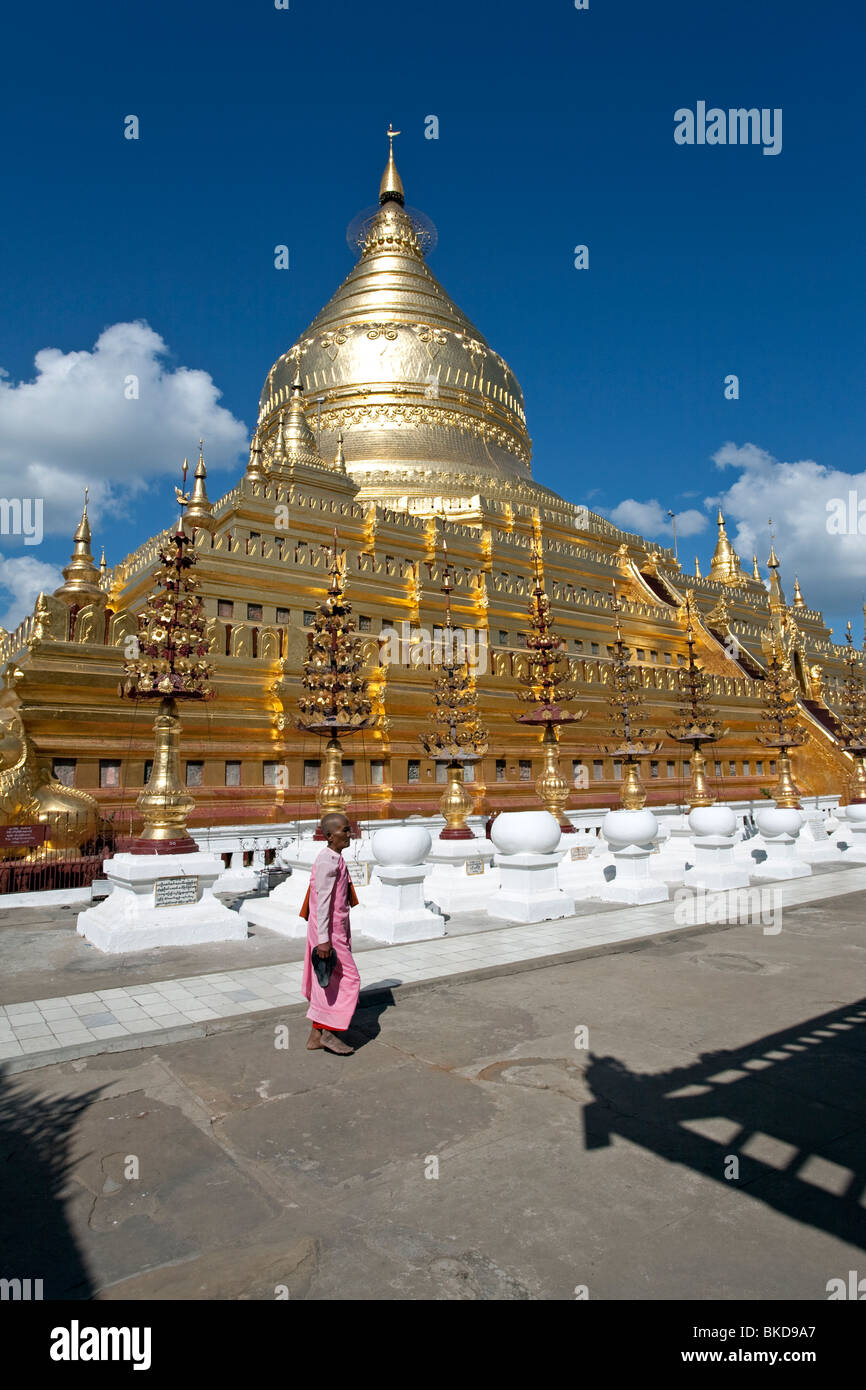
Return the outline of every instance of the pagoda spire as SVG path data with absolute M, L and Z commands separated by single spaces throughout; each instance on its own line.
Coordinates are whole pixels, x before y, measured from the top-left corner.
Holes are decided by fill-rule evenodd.
M 806 605 L 801 592 L 799 584 L 798 576 L 795 575 L 794 596 L 793 607 L 800 609 L 805 609 Z
M 712 558 L 709 578 L 728 583 L 736 582 L 741 570 L 739 558 L 730 542 L 726 532 L 725 520 L 721 507 L 719 507 L 717 520 L 718 536 L 716 547 Z
M 105 604 L 106 596 L 100 584 L 101 575 L 91 552 L 92 533 L 88 516 L 88 502 L 89 488 L 85 488 L 85 497 L 82 515 L 73 537 L 73 551 L 68 565 L 62 571 L 65 583 L 54 592 L 54 596 L 60 598 L 72 606 L 79 608 L 91 603 Z
M 203 441 L 200 439 L 200 450 L 198 462 L 195 469 L 193 491 L 186 507 L 185 518 L 192 528 L 200 528 L 211 532 L 215 530 L 216 524 L 213 514 L 213 509 L 206 490 L 206 469 L 203 457 Z
M 393 148 L 393 139 L 402 132 L 393 129 L 390 124 L 387 133 L 389 140 L 389 155 L 387 164 L 380 183 L 379 198 L 380 205 L 392 200 L 403 207 L 405 200 L 402 182 L 394 161 Z
M 769 600 L 771 611 L 776 612 L 786 608 L 786 601 L 779 577 L 780 563 L 776 555 L 773 543 L 771 539 L 771 548 L 767 564 L 770 571 L 769 584 Z
M 761 583 L 761 577 L 756 554 L 753 554 L 753 579 Z

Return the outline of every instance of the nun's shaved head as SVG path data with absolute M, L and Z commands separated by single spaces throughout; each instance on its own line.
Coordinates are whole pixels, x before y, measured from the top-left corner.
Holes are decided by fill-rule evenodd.
M 348 817 L 342 812 L 328 812 L 322 819 L 320 825 L 322 834 L 327 838 L 344 828 L 348 828 L 350 824 Z

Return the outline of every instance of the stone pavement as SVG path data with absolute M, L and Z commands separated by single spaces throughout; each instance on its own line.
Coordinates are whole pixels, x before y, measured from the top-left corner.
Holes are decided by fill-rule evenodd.
M 231 1020 L 305 1002 L 301 993 L 303 942 L 282 942 L 295 959 L 288 963 L 247 966 L 129 983 L 123 968 L 130 958 L 108 965 L 113 973 L 98 988 L 69 994 L 47 993 L 0 1005 L 0 1057 L 10 1074 L 64 1060 L 200 1036 L 230 1026 Z M 582 915 L 539 924 L 495 926 L 483 913 L 453 921 L 463 930 L 434 940 L 386 947 L 361 939 L 356 942 L 363 987 L 369 991 L 443 979 L 482 969 L 497 970 L 579 952 L 596 950 L 678 929 L 672 901 L 649 906 L 602 910 L 601 903 L 582 903 Z M 772 885 L 785 907 L 866 888 L 866 867 L 828 868 L 815 876 Z M 213 947 L 193 947 L 183 957 L 205 961 Z M 81 942 L 80 952 L 112 961 Z M 247 941 L 235 945 L 234 958 L 242 960 Z M 69 916 L 62 918 L 66 931 L 73 929 Z M 144 953 L 151 961 L 163 952 Z
M 591 1299 L 826 1299 L 827 1281 L 864 1268 L 866 1206 L 863 888 L 852 872 L 804 881 L 809 893 L 797 906 L 787 895 L 781 932 L 765 935 L 760 925 L 712 926 L 621 941 L 576 957 L 540 955 L 473 975 L 464 960 L 446 981 L 413 984 L 369 996 L 356 1015 L 354 1057 L 305 1052 L 304 1007 L 250 1012 L 222 1034 L 92 1056 L 0 1080 L 1 1276 L 44 1278 L 46 1298 L 153 1299 L 571 1300 L 585 1287 Z M 858 891 L 836 894 L 839 877 Z

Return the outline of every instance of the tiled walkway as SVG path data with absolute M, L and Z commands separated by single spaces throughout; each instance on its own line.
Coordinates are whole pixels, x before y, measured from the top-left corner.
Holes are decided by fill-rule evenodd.
M 0 1060 L 8 1072 L 17 1072 L 75 1058 L 203 1036 L 233 1018 L 305 1003 L 301 991 L 302 963 L 297 962 L 205 974 L 144 985 L 116 988 L 0 1006 Z M 504 926 L 466 936 L 449 936 L 431 941 L 365 950 L 358 955 L 365 990 L 448 977 L 602 947 L 689 927 L 675 921 L 673 901 L 655 905 L 623 909 L 526 926 Z M 761 886 L 781 895 L 782 909 L 866 890 L 866 867 L 819 873 L 809 878 Z

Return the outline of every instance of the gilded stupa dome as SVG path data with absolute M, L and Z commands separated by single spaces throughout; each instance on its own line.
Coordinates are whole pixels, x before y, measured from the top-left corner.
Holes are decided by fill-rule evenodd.
M 530 453 L 522 391 L 511 369 L 446 293 L 425 262 L 423 229 L 405 209 L 403 191 L 391 151 L 381 185 L 378 211 L 364 223 L 360 259 L 334 295 L 292 347 L 271 368 L 262 393 L 258 429 L 266 463 L 275 450 L 280 426 L 300 385 L 307 422 L 316 432 L 321 459 L 332 462 L 342 433 L 346 467 L 366 497 L 381 499 L 502 491 L 503 485 L 531 484 Z

